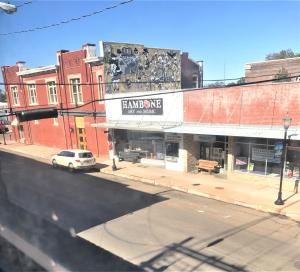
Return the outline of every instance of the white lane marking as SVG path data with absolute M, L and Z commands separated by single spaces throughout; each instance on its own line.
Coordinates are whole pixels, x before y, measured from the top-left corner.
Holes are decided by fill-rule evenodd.
M 199 210 L 196 212 L 203 213 L 206 211 L 200 210 Z
M 224 216 L 224 218 L 228 218 L 233 217 L 231 215 L 228 215 Z

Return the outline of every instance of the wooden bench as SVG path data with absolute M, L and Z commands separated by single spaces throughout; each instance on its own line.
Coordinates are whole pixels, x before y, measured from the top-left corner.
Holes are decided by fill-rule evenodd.
M 209 172 L 210 175 L 211 173 L 212 172 L 217 172 L 217 169 L 218 171 L 220 167 L 218 162 L 217 161 L 203 160 L 199 160 L 196 166 L 198 170 L 198 172 L 201 172 L 201 170 L 205 170 Z
M 120 151 L 119 154 L 119 161 L 128 161 L 136 163 L 140 158 L 140 154 L 137 152 Z

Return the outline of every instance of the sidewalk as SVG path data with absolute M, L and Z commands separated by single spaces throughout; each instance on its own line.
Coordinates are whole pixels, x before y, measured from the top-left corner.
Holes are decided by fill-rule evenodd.
M 294 194 L 294 182 L 288 179 L 284 180 L 283 193 L 283 199 L 285 199 L 285 205 L 277 207 L 274 203 L 277 197 L 279 184 L 279 178 L 268 181 L 260 179 L 256 176 L 247 175 L 247 178 L 240 179 L 238 175 L 233 175 L 227 179 L 222 175 L 210 175 L 206 173 L 185 173 L 167 170 L 166 169 L 127 162 L 116 162 L 118 170 L 112 172 L 112 161 L 105 159 L 97 159 L 97 162 L 107 166 L 100 169 L 102 173 L 113 175 L 147 183 L 171 188 L 177 190 L 196 195 L 210 198 L 267 212 L 282 214 L 295 220 L 300 221 L 300 193 Z M 32 145 L 26 145 L 15 143 L 14 144 L 0 145 L 0 150 L 12 151 L 43 158 L 48 159 L 60 150 L 54 148 Z

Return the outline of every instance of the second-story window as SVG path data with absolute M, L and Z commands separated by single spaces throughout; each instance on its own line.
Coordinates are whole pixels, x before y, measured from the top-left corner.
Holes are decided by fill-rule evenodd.
M 47 82 L 48 96 L 49 104 L 57 104 L 58 101 L 57 96 L 56 85 L 54 81 L 50 81 L 52 82 Z
M 75 104 L 79 103 L 83 103 L 82 92 L 80 83 L 80 79 L 79 78 L 75 78 L 70 80 L 71 86 L 71 95 L 72 103 L 76 103 Z
M 35 84 L 29 84 L 26 86 L 28 86 L 29 102 L 29 104 L 36 104 L 38 103 L 37 99 L 36 86 Z
M 98 78 L 98 87 L 99 95 L 99 99 L 104 99 L 103 84 L 102 79 L 102 75 L 99 75 Z
M 12 86 L 14 87 L 11 87 L 11 92 L 13 105 L 19 105 L 19 98 L 18 91 L 16 86 Z
M 199 87 L 198 84 L 199 86 L 198 81 L 198 76 L 197 75 L 193 75 L 192 80 L 192 88 L 198 88 Z

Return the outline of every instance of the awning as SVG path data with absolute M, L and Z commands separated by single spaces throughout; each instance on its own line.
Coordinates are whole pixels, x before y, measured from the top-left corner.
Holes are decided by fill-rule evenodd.
M 210 135 L 226 136 L 249 137 L 266 138 L 283 139 L 284 135 L 284 130 L 283 126 L 260 126 L 242 125 L 208 124 L 201 124 L 185 123 L 180 126 L 175 127 L 163 130 L 166 132 L 175 133 L 191 134 Z M 291 136 L 291 139 L 296 140 L 300 140 L 300 127 L 290 127 L 288 130 L 288 136 Z
M 123 121 L 110 121 L 101 123 L 91 124 L 92 127 L 104 128 L 121 129 L 144 131 L 164 132 L 171 133 L 205 135 L 230 136 L 241 137 L 273 138 L 274 139 L 283 139 L 284 135 L 284 130 L 283 126 L 266 126 L 244 125 L 216 124 L 206 124 L 186 123 L 164 122 L 159 122 Z M 288 129 L 288 136 L 291 136 L 291 139 L 296 140 L 300 140 L 300 127 L 293 127 L 293 126 Z
M 134 121 L 130 122 L 130 121 L 126 122 L 122 121 L 111 121 L 107 122 L 91 124 L 92 127 L 102 128 L 123 129 L 145 131 L 163 132 L 167 129 L 170 129 L 178 126 L 182 124 L 181 123 L 161 122 L 144 122 L 138 121 L 140 122 Z

